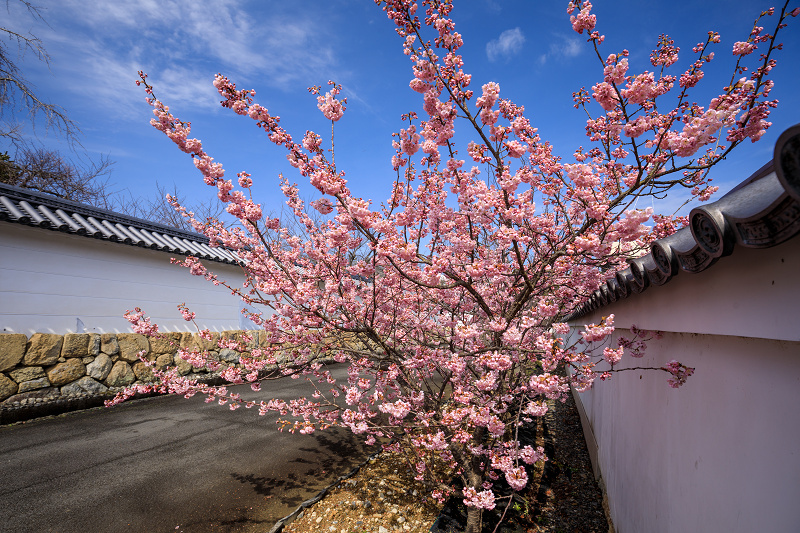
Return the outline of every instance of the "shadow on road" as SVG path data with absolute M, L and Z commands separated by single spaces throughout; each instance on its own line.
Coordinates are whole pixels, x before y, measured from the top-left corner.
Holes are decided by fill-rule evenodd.
M 287 462 L 284 469 L 274 476 L 262 476 L 240 473 L 231 473 L 233 478 L 243 484 L 250 486 L 254 492 L 268 499 L 274 499 L 272 503 L 293 510 L 304 501 L 314 496 L 338 477 L 347 474 L 378 448 L 366 446 L 363 439 L 347 430 L 339 428 L 331 428 L 325 431 L 313 433 L 313 437 L 316 442 L 316 447 L 297 447 L 298 454 L 303 454 Z M 310 490 L 309 485 L 313 485 L 314 489 Z

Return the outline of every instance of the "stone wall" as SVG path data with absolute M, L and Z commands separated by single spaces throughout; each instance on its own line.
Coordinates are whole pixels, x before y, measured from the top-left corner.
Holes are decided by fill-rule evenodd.
M 201 379 L 212 375 L 204 368 L 196 368 L 176 355 L 179 348 L 208 350 L 210 355 L 224 365 L 236 365 L 239 361 L 240 353 L 230 349 L 219 349 L 217 342 L 220 337 L 242 339 L 242 331 L 228 331 L 214 334 L 212 340 L 201 339 L 197 333 L 164 333 L 161 338 L 150 338 L 135 333 L 81 334 L 56 334 L 34 333 L 28 338 L 25 334 L 0 333 L 0 408 L 35 401 L 51 401 L 60 398 L 87 395 L 105 395 L 128 385 L 151 382 L 153 378 L 152 370 L 139 359 L 140 351 L 146 351 L 148 361 L 154 361 L 158 369 L 175 368 L 182 375 L 192 375 Z M 251 339 L 246 348 L 252 349 L 265 343 L 263 332 L 249 331 Z

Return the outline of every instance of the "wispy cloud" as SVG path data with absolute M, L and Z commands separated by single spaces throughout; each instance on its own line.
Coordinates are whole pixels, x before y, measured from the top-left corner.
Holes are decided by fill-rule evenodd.
M 562 59 L 575 57 L 581 53 L 582 47 L 582 43 L 580 39 L 566 36 L 564 35 L 558 35 L 554 37 L 554 42 L 551 43 L 546 53 L 540 55 L 539 60 L 541 64 L 546 63 L 548 59 Z
M 143 94 L 133 84 L 137 70 L 144 69 L 157 84 L 158 96 L 175 105 L 180 104 L 207 109 L 217 108 L 219 98 L 210 83 L 214 74 L 221 71 L 240 84 L 265 86 L 285 91 L 293 90 L 300 81 L 330 77 L 330 72 L 336 62 L 329 36 L 316 20 L 302 10 L 280 12 L 272 6 L 256 7 L 241 0 L 144 0 L 117 2 L 102 0 L 63 0 L 44 14 L 51 27 L 39 32 L 53 55 L 68 59 L 53 62 L 61 69 L 74 75 L 75 82 L 69 88 L 75 91 L 86 91 L 90 87 L 97 106 L 112 109 L 117 116 L 127 116 L 126 109 L 139 108 Z
M 484 3 L 489 10 L 495 12 L 500 12 L 502 8 L 501 3 L 497 0 L 484 0 Z
M 495 61 L 499 58 L 509 56 L 520 51 L 525 41 L 524 35 L 520 28 L 518 27 L 513 29 L 507 30 L 501 33 L 499 37 L 487 43 L 486 48 L 486 53 L 489 61 Z

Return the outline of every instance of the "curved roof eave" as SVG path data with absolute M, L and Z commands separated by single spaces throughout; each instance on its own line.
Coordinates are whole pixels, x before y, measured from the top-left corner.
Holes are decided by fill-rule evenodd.
M 138 218 L 48 195 L 40 192 L 0 183 L 0 220 L 96 239 L 160 251 L 185 255 L 196 255 L 200 258 L 227 264 L 238 264 L 237 257 L 226 249 L 212 247 L 206 236 Z
M 695 273 L 708 269 L 723 257 L 730 255 L 738 248 L 769 248 L 787 241 L 800 234 L 800 123 L 784 131 L 776 143 L 772 160 L 717 201 L 694 208 L 689 215 L 689 225 L 670 236 L 653 242 L 648 255 L 628 260 L 629 267 L 617 273 L 602 285 L 580 306 L 564 319 L 568 321 L 576 319 L 620 299 L 644 292 L 651 285 L 664 285 L 682 272 Z

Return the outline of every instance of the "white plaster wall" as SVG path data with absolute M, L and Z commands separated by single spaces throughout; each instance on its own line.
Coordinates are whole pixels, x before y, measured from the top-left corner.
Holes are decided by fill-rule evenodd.
M 680 390 L 668 387 L 666 372 L 631 371 L 614 375 L 610 381 L 596 383 L 592 391 L 580 395 L 598 446 L 599 465 L 609 498 L 612 518 L 618 533 L 740 532 L 747 533 L 756 531 L 787 532 L 800 531 L 800 405 L 800 343 L 795 342 L 669 332 L 659 341 L 650 341 L 646 357 L 633 363 L 659 367 L 676 358 L 697 369 Z
M 193 276 L 184 268 L 170 263 L 171 254 L 9 223 L 0 223 L 0 331 L 30 334 L 36 332 L 66 333 L 79 331 L 82 323 L 85 332 L 129 332 L 130 324 L 122 317 L 126 310 L 139 306 L 165 331 L 194 331 L 194 325 L 183 320 L 176 306 L 184 301 L 196 314 L 199 327 L 217 331 L 254 328 L 241 314 L 242 302 L 223 286 L 216 286 L 201 277 Z M 240 286 L 244 279 L 239 267 L 206 261 L 206 266 L 234 286 Z
M 572 324 L 598 322 L 603 315 L 614 313 L 619 335 L 632 324 L 666 332 L 661 340 L 650 340 L 644 359 L 624 358 L 619 367 L 632 366 L 661 367 L 674 358 L 697 370 L 681 389 L 671 389 L 665 381 L 671 376 L 661 371 L 631 371 L 615 374 L 610 381 L 596 383 L 593 389 L 579 395 L 598 446 L 598 462 L 609 499 L 612 518 L 618 533 L 800 531 L 800 322 L 796 310 L 800 287 L 800 242 L 790 242 L 769 250 L 738 250 L 701 275 L 680 274 L 669 283 L 608 306 Z
M 639 295 L 635 294 L 601 309 L 594 319 L 583 317 L 582 323 L 596 322 L 600 316 L 614 313 L 620 326 L 628 328 L 633 324 L 646 329 L 668 331 L 741 336 L 799 341 L 800 337 L 800 322 L 797 312 L 800 295 L 800 236 L 779 246 L 766 249 L 736 248 L 732 255 L 721 259 L 704 272 L 692 274 L 682 271 L 664 286 L 651 286 Z

